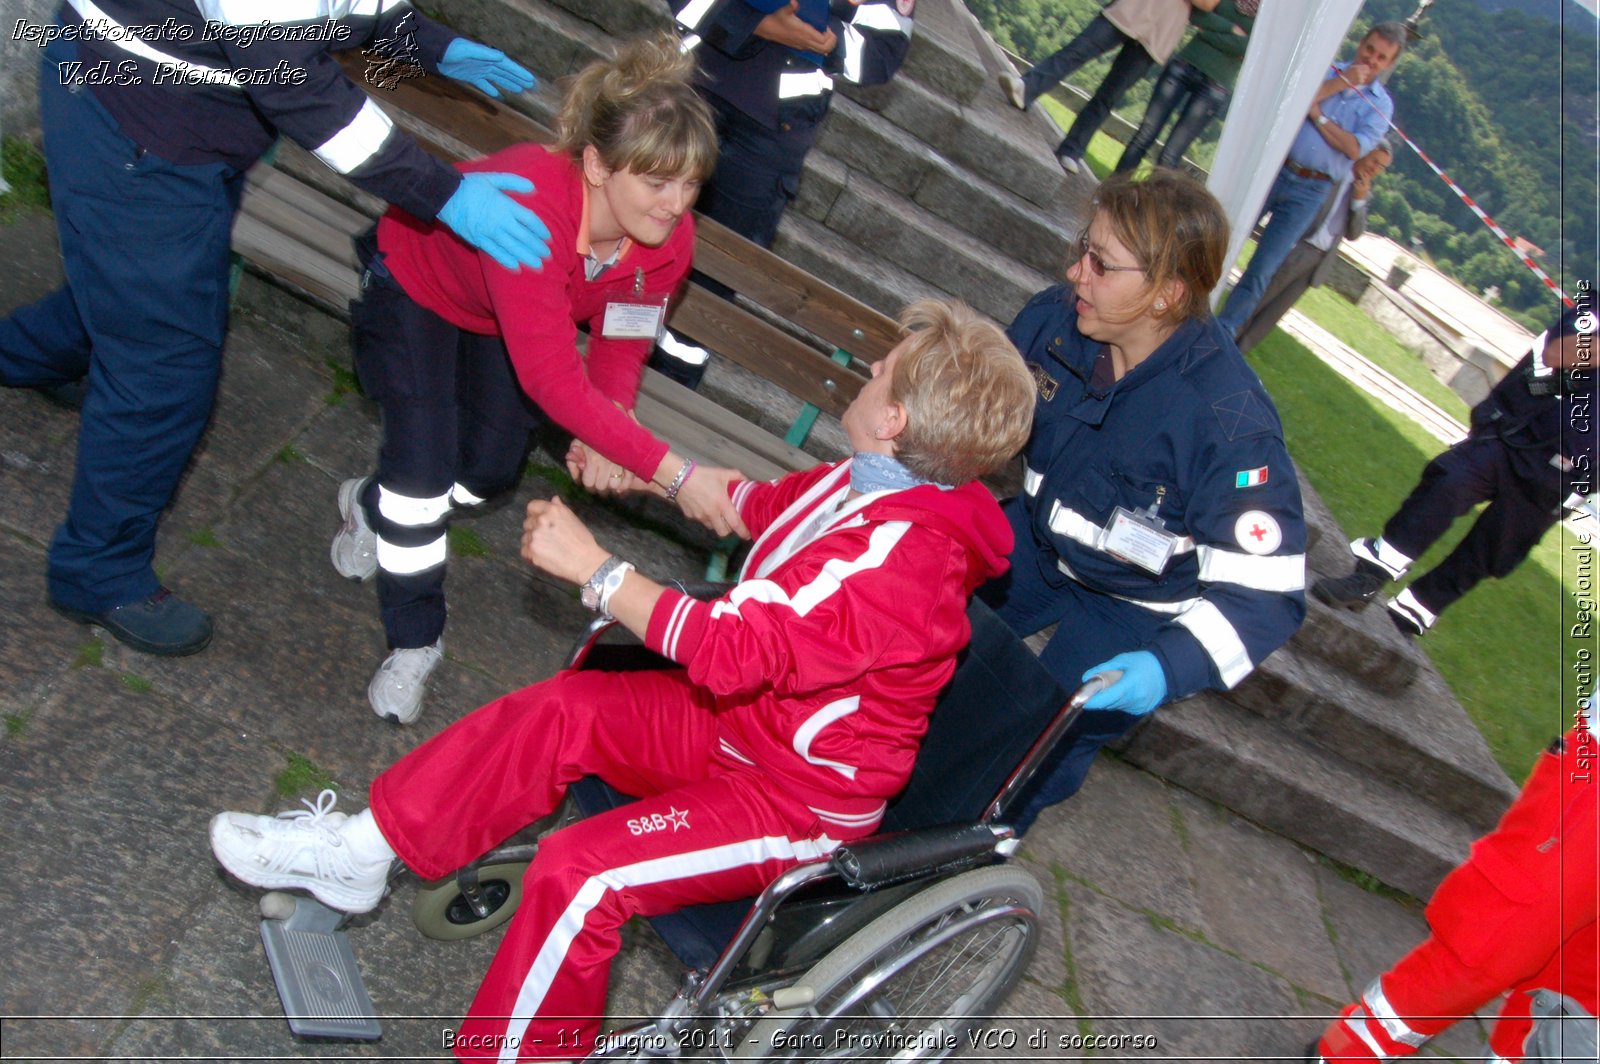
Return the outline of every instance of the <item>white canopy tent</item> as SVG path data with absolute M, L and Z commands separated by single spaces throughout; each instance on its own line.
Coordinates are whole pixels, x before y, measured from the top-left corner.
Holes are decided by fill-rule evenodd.
M 1232 228 L 1226 262 L 1231 266 L 1251 231 L 1285 155 L 1342 40 L 1362 6 L 1363 0 L 1277 0 L 1261 4 L 1210 173 L 1208 187 L 1225 208 Z M 1214 305 L 1222 285 L 1212 295 Z

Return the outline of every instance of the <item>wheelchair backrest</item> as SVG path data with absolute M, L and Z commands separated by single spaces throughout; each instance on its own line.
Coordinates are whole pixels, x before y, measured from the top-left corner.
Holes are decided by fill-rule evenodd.
M 911 777 L 901 796 L 892 803 L 883 823 L 884 832 L 979 820 L 1013 771 L 1068 698 L 1031 650 L 983 603 L 974 597 L 967 611 L 973 634 L 933 712 Z

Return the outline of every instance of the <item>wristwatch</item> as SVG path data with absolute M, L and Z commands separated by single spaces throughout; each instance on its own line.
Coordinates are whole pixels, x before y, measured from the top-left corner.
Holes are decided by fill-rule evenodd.
M 610 596 L 606 594 L 608 581 L 615 575 L 617 586 L 620 586 L 621 578 L 633 567 L 616 556 L 611 554 L 594 572 L 580 590 L 580 601 L 585 608 L 597 611 L 601 609 L 603 601 Z M 610 587 L 609 591 L 614 591 L 616 587 Z
M 587 608 L 609 615 L 609 603 L 612 596 L 621 586 L 627 574 L 636 570 L 633 565 L 620 559 L 613 555 L 600 565 L 580 590 L 580 601 Z

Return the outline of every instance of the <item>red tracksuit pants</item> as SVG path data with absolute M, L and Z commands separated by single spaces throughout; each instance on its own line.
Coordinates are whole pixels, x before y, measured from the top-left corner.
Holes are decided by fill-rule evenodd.
M 1521 1061 L 1530 1027 L 1531 992 L 1544 987 L 1568 995 L 1594 1013 L 1600 1000 L 1600 923 L 1596 923 L 1600 881 L 1597 877 L 1597 744 L 1588 732 L 1568 732 L 1562 754 L 1543 753 L 1523 790 L 1494 831 L 1474 844 L 1470 858 L 1442 881 L 1425 911 L 1432 935 L 1378 979 L 1324 1033 L 1317 1047 L 1326 1062 L 1392 1060 L 1412 1054 L 1429 1038 L 1505 991 L 1509 993 L 1489 1041 L 1494 1054 L 1503 1061 Z
M 462 1060 L 569 1059 L 587 1054 L 600 1030 L 612 957 L 620 947 L 619 928 L 632 914 L 655 915 L 692 904 L 750 896 L 797 862 L 822 855 L 837 845 L 799 795 L 785 794 L 758 770 L 718 754 L 718 730 L 710 696 L 678 672 L 566 672 L 488 704 L 423 744 L 373 782 L 372 810 L 383 835 L 409 867 L 426 879 L 446 876 L 557 807 L 570 783 L 592 774 L 641 801 L 582 821 L 546 837 L 526 875 L 522 902 L 455 1038 L 453 1049 Z

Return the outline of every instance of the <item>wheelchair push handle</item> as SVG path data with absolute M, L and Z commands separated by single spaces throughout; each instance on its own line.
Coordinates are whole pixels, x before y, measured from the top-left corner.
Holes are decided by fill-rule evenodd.
M 1100 692 L 1113 685 L 1120 680 L 1123 674 L 1121 670 L 1111 669 L 1096 674 L 1080 686 L 1071 698 L 1070 703 L 1073 708 L 1082 708 L 1087 701 Z

